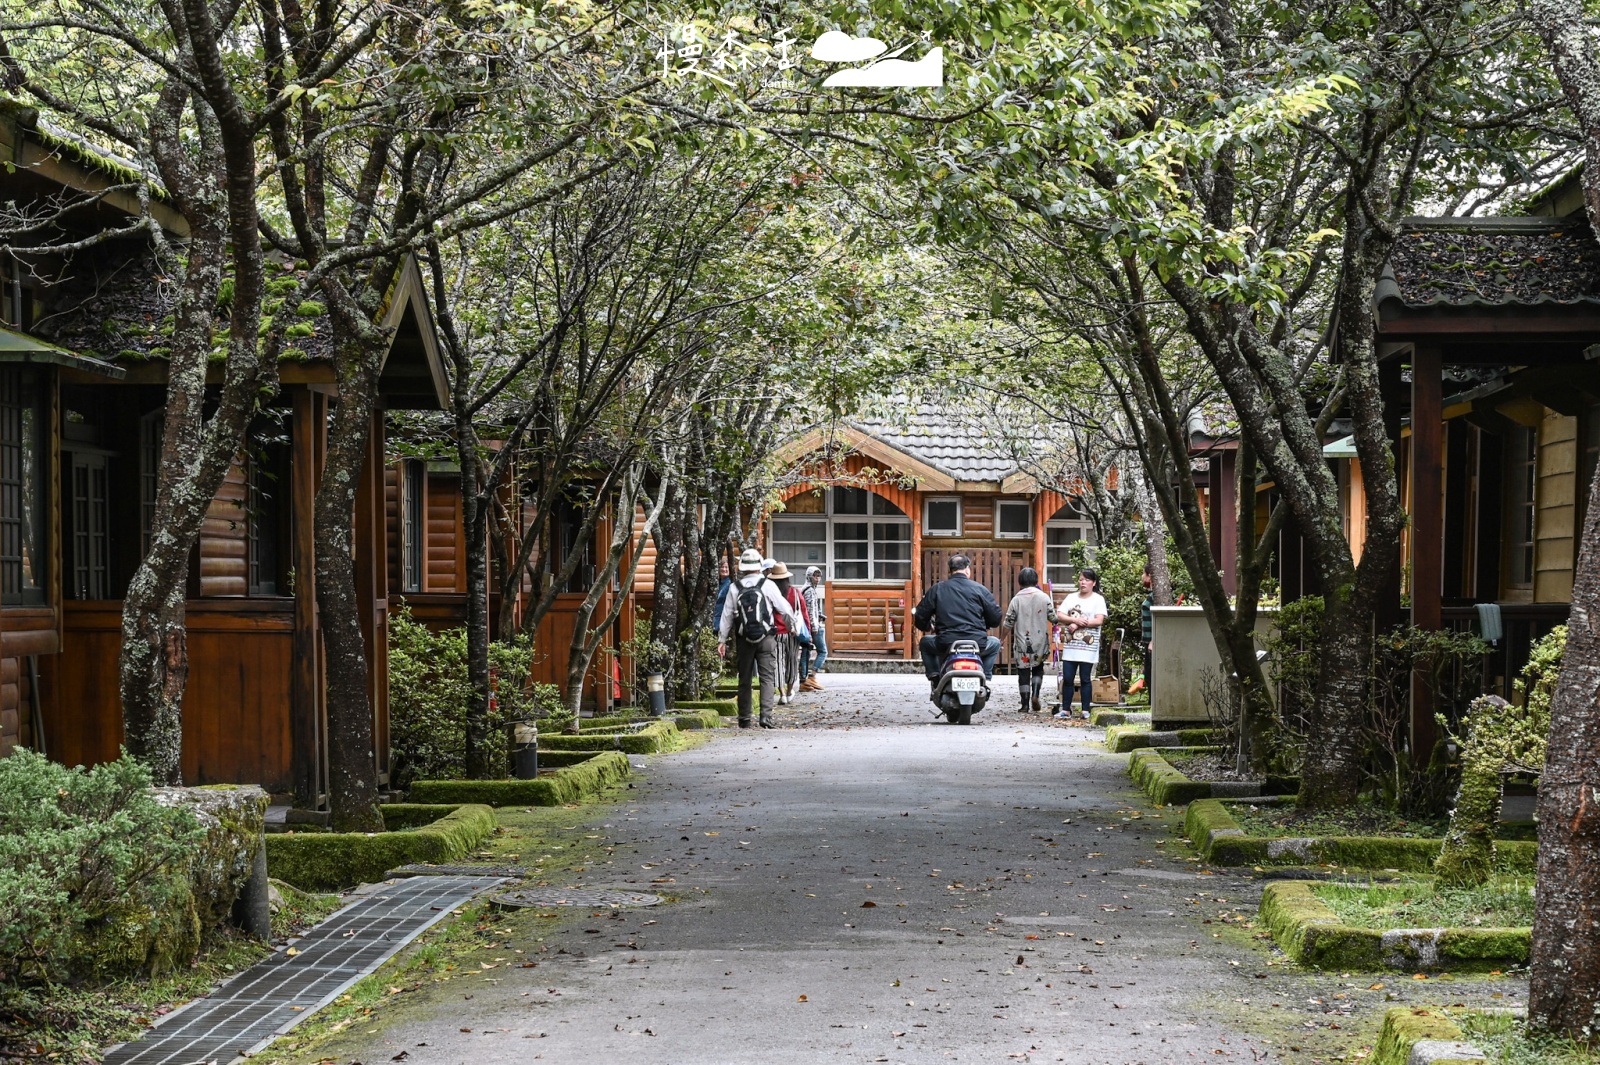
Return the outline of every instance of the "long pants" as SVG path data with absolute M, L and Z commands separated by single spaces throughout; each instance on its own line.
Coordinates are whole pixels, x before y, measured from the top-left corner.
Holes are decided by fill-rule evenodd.
M 919 641 L 919 649 L 927 678 L 931 681 L 937 681 L 945 657 L 949 651 L 950 643 L 943 643 L 934 635 L 926 635 Z M 995 666 L 1001 650 L 1001 641 L 995 636 L 986 636 L 978 640 L 985 678 L 992 678 Z
M 809 673 L 820 673 L 827 658 L 826 627 L 824 623 L 812 627 L 812 648 L 800 647 L 799 671 L 800 679 L 804 681 Z M 814 656 L 814 661 L 808 661 Z
M 797 638 L 792 634 L 781 634 L 776 637 L 777 643 L 777 687 L 780 694 L 786 696 L 792 694 L 798 683 L 799 648 Z
M 775 636 L 769 636 L 756 644 L 739 638 L 736 644 L 736 667 L 738 679 L 737 709 L 740 726 L 747 727 L 751 724 L 753 680 L 759 674 L 760 686 L 760 715 L 763 722 L 769 721 L 772 707 L 776 706 L 775 689 L 777 674 L 777 644 Z
M 1031 710 L 1034 703 L 1039 698 L 1047 666 L 1042 665 L 1034 666 L 1016 666 L 1016 672 L 1021 700 L 1021 710 L 1025 712 Z
M 1064 680 L 1062 702 L 1062 711 L 1066 712 L 1071 700 L 1073 687 L 1079 688 L 1082 712 L 1087 717 L 1091 708 L 1093 676 L 1095 664 L 1091 662 L 1063 661 L 1063 674 Z
M 1145 681 L 1145 692 L 1147 696 L 1151 695 L 1153 683 L 1152 653 L 1149 647 L 1145 646 L 1142 650 L 1143 673 Z

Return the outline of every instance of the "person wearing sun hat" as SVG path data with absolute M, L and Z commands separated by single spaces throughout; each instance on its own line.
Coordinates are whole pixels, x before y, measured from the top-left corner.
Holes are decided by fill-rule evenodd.
M 792 586 L 792 574 L 784 562 L 778 560 L 766 575 L 795 612 L 796 620 L 792 622 L 778 621 L 778 700 L 780 704 L 791 702 L 801 685 L 800 665 L 802 648 L 810 642 L 810 622 L 800 590 Z
M 781 618 L 792 622 L 795 616 L 793 609 L 763 572 L 762 555 L 754 549 L 747 549 L 739 556 L 739 578 L 730 587 L 718 625 L 718 656 L 726 657 L 730 638 L 736 638 L 736 670 L 739 683 L 737 701 L 739 728 L 751 728 L 752 686 L 757 674 L 760 681 L 760 725 L 764 728 L 776 728 L 771 711 L 776 704 L 777 658 L 776 620 Z

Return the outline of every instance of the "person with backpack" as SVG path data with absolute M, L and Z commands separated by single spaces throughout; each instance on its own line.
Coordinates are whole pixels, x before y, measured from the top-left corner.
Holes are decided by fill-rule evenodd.
M 752 684 L 758 673 L 760 681 L 760 727 L 775 728 L 771 709 L 776 705 L 777 649 L 776 619 L 782 618 L 792 627 L 796 616 L 793 609 L 763 572 L 763 558 L 757 550 L 747 549 L 740 555 L 738 567 L 740 576 L 730 588 L 719 622 L 719 656 L 726 657 L 730 638 L 735 642 L 735 662 L 739 685 L 737 699 L 739 728 L 751 728 Z
M 1052 625 L 1058 620 L 1050 595 L 1038 587 L 1039 573 L 1032 567 L 1024 567 L 1017 578 L 1020 589 L 1010 602 L 1002 623 L 1002 630 L 1011 635 L 1013 662 L 1018 680 L 1021 698 L 1020 712 L 1042 712 L 1041 689 L 1050 658 Z

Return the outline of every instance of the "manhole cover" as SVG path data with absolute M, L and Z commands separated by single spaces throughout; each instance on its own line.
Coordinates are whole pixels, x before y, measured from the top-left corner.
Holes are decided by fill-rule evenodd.
M 620 890 L 594 889 L 577 889 L 566 891 L 547 889 L 531 889 L 501 893 L 491 897 L 491 902 L 505 907 L 522 908 L 557 906 L 571 906 L 589 908 L 647 907 L 657 905 L 663 901 L 659 895 Z

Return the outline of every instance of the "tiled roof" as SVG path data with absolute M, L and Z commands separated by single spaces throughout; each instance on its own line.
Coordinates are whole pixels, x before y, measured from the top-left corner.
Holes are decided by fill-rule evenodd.
M 1586 220 L 1532 217 L 1408 219 L 1392 250 L 1389 264 L 1375 294 L 1379 303 L 1395 298 L 1408 307 L 1446 306 L 1450 307 L 1600 303 L 1600 247 Z
M 909 454 L 958 480 L 986 482 L 999 482 L 1020 469 L 1020 465 L 1001 441 L 981 430 L 972 420 L 953 415 L 939 405 L 923 402 L 895 416 L 870 416 L 851 418 L 850 423 L 863 432 L 889 446 Z

